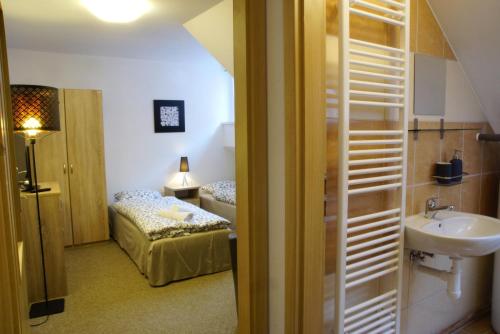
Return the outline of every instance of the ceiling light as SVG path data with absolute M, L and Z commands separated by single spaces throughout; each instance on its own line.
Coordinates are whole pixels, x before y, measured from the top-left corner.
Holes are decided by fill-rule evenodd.
M 81 4 L 89 10 L 94 15 L 101 20 L 114 23 L 125 23 L 135 21 L 153 8 L 149 0 L 80 0 Z

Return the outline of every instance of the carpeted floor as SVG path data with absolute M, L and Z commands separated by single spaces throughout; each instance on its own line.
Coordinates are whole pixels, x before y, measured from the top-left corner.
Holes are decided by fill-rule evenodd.
M 123 333 L 160 333 L 184 334 L 200 333 L 213 334 L 236 333 L 237 319 L 232 275 L 230 271 L 200 277 L 170 284 L 164 287 L 151 288 L 145 279 L 139 272 L 134 264 L 114 241 L 65 250 L 69 293 L 66 299 L 66 309 L 64 313 L 51 316 L 46 324 L 33 328 L 33 333 L 48 333 L 52 334 L 63 333 L 76 334 L 81 333 L 102 334 Z M 44 319 L 34 319 L 30 321 L 34 324 Z

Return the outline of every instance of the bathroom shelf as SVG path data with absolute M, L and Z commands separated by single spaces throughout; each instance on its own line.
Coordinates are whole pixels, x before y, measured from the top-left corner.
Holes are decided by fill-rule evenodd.
M 436 179 L 436 185 L 441 186 L 445 186 L 445 187 L 457 185 L 463 183 L 463 177 L 469 175 L 469 173 L 465 172 L 463 174 L 459 176 L 449 177 L 433 176 L 434 179 Z M 460 178 L 460 180 L 454 181 L 452 181 L 448 183 L 439 183 L 439 179 L 451 180 L 459 178 Z
M 439 128 L 429 129 L 423 129 L 419 128 L 419 121 L 416 117 L 413 121 L 413 129 L 409 129 L 408 131 L 413 133 L 414 140 L 418 140 L 418 136 L 419 132 L 439 132 L 440 134 L 440 139 L 444 139 L 445 132 L 450 131 L 480 131 L 483 129 L 479 128 L 445 128 L 445 123 L 443 118 L 440 119 L 440 126 Z
M 461 181 L 455 181 L 448 183 L 441 183 L 437 182 L 434 184 L 438 186 L 449 187 L 461 184 L 463 183 L 463 180 L 459 180 Z

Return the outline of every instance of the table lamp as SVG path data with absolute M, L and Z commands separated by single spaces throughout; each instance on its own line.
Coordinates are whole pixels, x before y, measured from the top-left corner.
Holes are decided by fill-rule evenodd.
M 188 186 L 187 175 L 187 174 L 189 171 L 189 167 L 188 158 L 185 156 L 180 158 L 180 165 L 179 172 L 184 173 L 183 177 L 183 181 L 182 185 L 184 186 Z

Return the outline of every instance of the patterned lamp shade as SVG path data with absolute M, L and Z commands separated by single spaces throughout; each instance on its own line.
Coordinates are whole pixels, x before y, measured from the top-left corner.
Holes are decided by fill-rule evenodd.
M 189 168 L 188 159 L 187 157 L 181 157 L 180 163 L 180 167 L 179 172 L 189 172 Z
M 32 85 L 11 85 L 11 94 L 12 108 L 14 120 L 14 131 L 27 137 L 35 139 L 46 135 L 50 132 L 60 130 L 58 90 L 52 87 Z

